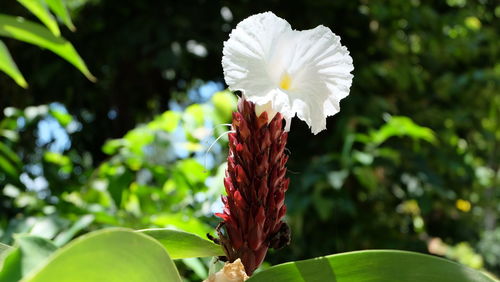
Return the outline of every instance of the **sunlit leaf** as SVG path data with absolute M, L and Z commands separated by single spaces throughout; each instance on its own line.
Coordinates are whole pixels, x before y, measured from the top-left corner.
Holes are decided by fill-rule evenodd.
M 399 116 L 392 116 L 389 121 L 378 130 L 371 133 L 371 141 L 377 144 L 381 144 L 391 137 L 399 137 L 406 136 L 410 137 L 414 139 L 421 139 L 432 143 L 437 142 L 433 131 L 429 128 L 420 126 L 414 122 L 409 117 Z
M 205 119 L 212 115 L 211 111 L 213 111 L 208 105 L 200 104 L 193 104 L 186 108 L 183 114 L 182 119 L 184 123 L 184 129 L 190 136 L 194 133 L 196 129 L 205 126 L 204 123 Z
M 37 267 L 51 255 L 57 248 L 53 243 L 46 239 L 40 237 L 28 235 L 23 235 L 16 238 L 16 244 L 17 246 L 8 253 L 3 262 L 3 266 L 0 272 L 0 281 L 18 281 L 28 273 Z
M 44 25 L 48 27 L 51 32 L 56 36 L 60 36 L 60 31 L 58 25 L 56 21 L 50 12 L 47 8 L 45 2 L 42 0 L 17 0 L 21 4 L 37 17 Z
M 172 111 L 167 111 L 148 124 L 148 128 L 152 129 L 153 130 L 159 130 L 157 129 L 168 131 L 166 132 L 171 132 L 175 130 L 178 126 L 181 116 L 179 113 Z
M 451 261 L 432 256 L 409 252 L 388 250 L 373 250 L 345 253 L 301 261 L 286 263 L 269 268 L 252 276 L 247 282 L 269 281 L 278 282 L 331 281 L 372 281 L 439 282 L 489 282 L 496 281 L 482 273 Z
M 45 0 L 46 4 L 49 6 L 53 13 L 55 13 L 65 24 L 71 31 L 75 31 L 76 29 L 72 21 L 67 9 L 64 4 L 65 3 L 61 0 Z
M 4 143 L 0 142 L 0 154 L 1 154 L 5 155 L 10 162 L 14 163 L 15 166 L 19 168 L 22 167 L 22 163 L 20 159 L 15 152 L 6 145 Z
M 0 244 L 0 263 L 5 253 L 11 249 L 12 247 L 9 246 L 5 244 L 1 243 Z
M 55 216 L 48 216 L 50 217 L 37 218 L 29 232 L 31 236 L 32 235 L 42 237 L 48 239 L 52 239 L 56 234 L 68 226 L 68 222 L 62 219 Z
M 218 256 L 223 256 L 224 253 L 220 245 L 218 245 L 208 240 L 202 238 L 194 234 L 186 232 L 169 229 L 147 229 L 138 231 L 139 232 L 149 235 L 157 240 L 166 248 L 172 259 Z
M 77 282 L 92 281 L 121 282 L 125 281 L 130 282 L 158 281 L 173 282 L 181 281 L 175 265 L 161 244 L 151 237 L 132 231 L 121 229 L 107 229 L 87 234 L 73 241 L 53 254 L 46 262 L 44 266 L 27 276 L 23 281 L 40 282 L 52 281 L 65 282 Z
M 44 155 L 44 160 L 51 163 L 61 166 L 71 165 L 71 159 L 67 156 L 63 155 L 59 153 L 47 151 Z
M 62 246 L 63 245 L 70 241 L 77 233 L 88 226 L 94 221 L 95 217 L 94 215 L 85 215 L 81 217 L 70 227 L 70 228 L 64 231 L 57 235 L 57 236 L 54 240 L 54 244 L 58 246 Z
M 78 69 L 91 81 L 96 81 L 96 79 L 90 72 L 87 67 L 70 42 L 61 37 L 54 36 L 51 32 L 41 25 L 18 17 L 14 17 L 6 15 L 0 15 L 0 36 L 5 36 L 29 43 L 49 50 L 58 55 L 73 65 Z
M 10 162 L 5 158 L 1 155 L 0 156 L 0 169 L 7 174 L 16 179 L 19 173 L 18 169 Z
M 183 230 L 188 231 L 195 234 L 199 236 L 205 236 L 206 233 L 213 230 L 199 219 L 193 216 L 188 216 L 184 214 L 178 213 L 163 213 L 151 216 L 151 223 L 155 225 L 174 228 Z
M 11 56 L 7 48 L 4 43 L 0 40 L 0 70 L 4 72 L 8 75 L 20 86 L 24 88 L 28 88 L 28 85 L 22 74 L 19 70 L 17 66 Z
M 65 112 L 58 109 L 50 109 L 50 113 L 62 126 L 66 126 L 70 124 L 73 120 L 73 117 L 69 114 Z
M 102 150 L 105 153 L 109 155 L 113 155 L 113 154 L 117 153 L 119 148 L 125 144 L 123 143 L 125 143 L 123 139 L 111 139 L 113 140 L 109 140 L 103 145 Z
M 185 258 L 187 259 L 182 259 L 182 262 L 192 270 L 197 276 L 201 278 L 205 278 L 208 277 L 208 273 L 206 268 L 203 263 L 199 258 Z
M 232 113 L 236 108 L 237 100 L 237 96 L 229 91 L 221 91 L 223 92 L 218 92 L 214 94 L 211 100 L 215 108 L 215 110 L 220 122 L 230 121 Z
M 196 186 L 198 184 L 202 184 L 208 176 L 204 167 L 204 166 L 194 159 L 185 159 L 177 163 L 176 169 L 183 174 L 184 177 L 191 188 Z
M 152 143 L 155 139 L 154 133 L 146 127 L 142 126 L 129 131 L 124 137 L 125 141 L 127 141 L 126 145 L 127 145 L 131 152 L 141 157 L 144 153 L 144 147 Z

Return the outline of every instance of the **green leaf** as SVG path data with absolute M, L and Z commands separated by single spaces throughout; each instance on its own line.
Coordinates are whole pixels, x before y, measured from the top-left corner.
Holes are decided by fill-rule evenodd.
M 64 111 L 59 109 L 51 108 L 49 111 L 50 114 L 64 127 L 68 126 L 73 120 L 73 119 L 72 115 Z
M 15 166 L 14 166 L 5 158 L 1 155 L 0 156 L 0 171 L 6 172 L 5 173 L 14 178 L 17 178 L 19 173 Z
M 24 19 L 19 17 L 14 17 L 0 14 L 0 36 L 5 36 L 29 43 L 51 51 L 58 55 L 73 65 L 78 69 L 91 81 L 95 82 L 96 78 L 91 74 L 84 62 L 78 54 L 71 43 L 61 37 L 54 36 L 51 32 L 41 25 Z
M 45 2 L 41 0 L 17 0 L 21 4 L 37 17 L 44 25 L 48 27 L 53 34 L 58 37 L 60 36 L 60 31 L 58 25 L 56 21 L 45 5 Z
M 53 13 L 55 13 L 65 24 L 71 31 L 75 31 L 76 29 L 72 21 L 67 9 L 62 0 L 45 0 L 46 4 L 49 6 Z
M 407 136 L 417 140 L 419 139 L 424 140 L 430 143 L 434 143 L 437 141 L 435 135 L 434 131 L 429 128 L 418 125 L 413 120 L 408 117 L 402 116 L 392 116 L 388 122 L 384 125 L 377 131 L 371 133 L 371 139 L 374 143 L 378 145 L 384 142 L 391 137 L 395 136 L 400 137 Z
M 2 269 L 0 273 L 0 281 L 18 281 L 28 273 L 37 267 L 51 255 L 57 248 L 53 243 L 46 239 L 41 237 L 29 235 L 24 235 L 16 238 L 17 247 L 11 250 L 4 259 Z
M 158 226 L 169 227 L 186 231 L 188 231 L 199 236 L 203 236 L 209 232 L 213 229 L 196 216 L 192 216 L 188 213 L 183 214 L 179 213 L 169 213 L 165 212 L 165 213 L 156 214 L 151 217 L 151 223 Z M 176 181 L 172 181 L 171 185 L 175 185 Z
M 67 156 L 65 156 L 61 154 L 60 153 L 47 151 L 48 152 L 45 152 L 43 157 L 45 161 L 51 163 L 61 166 L 65 166 L 71 164 L 71 159 Z
M 181 281 L 175 265 L 163 247 L 155 240 L 148 236 L 129 230 L 113 228 L 92 232 L 78 238 L 59 250 L 47 261 L 45 265 L 29 275 L 22 281 L 41 282 L 51 281 L 66 282 L 102 281 L 111 282 L 128 282 L 159 281 L 172 282 Z
M 146 234 L 158 240 L 167 250 L 173 259 L 200 257 L 223 256 L 224 253 L 220 245 L 218 245 L 208 240 L 202 238 L 194 234 L 170 229 L 146 229 L 137 231 L 138 232 Z
M 10 162 L 14 163 L 16 167 L 21 168 L 22 166 L 22 162 L 16 153 L 10 148 L 6 145 L 4 143 L 0 142 L 0 153 L 5 155 L 10 161 Z
M 346 253 L 306 260 L 286 263 L 269 268 L 252 276 L 247 282 L 270 281 L 276 282 L 329 281 L 393 281 L 418 282 L 422 281 L 431 282 L 487 282 L 496 281 L 482 273 L 451 261 L 428 255 L 403 251 L 383 250 L 371 250 Z
M 4 43 L 0 40 L 0 70 L 4 72 L 9 76 L 20 86 L 24 88 L 28 88 L 28 85 L 22 74 L 19 70 L 17 66 L 11 56 L 7 48 Z
M 182 262 L 192 270 L 199 278 L 203 279 L 209 276 L 206 268 L 202 261 L 198 258 L 184 258 L 186 259 L 182 259 Z
M 102 150 L 105 153 L 109 155 L 112 155 L 117 153 L 120 147 L 121 147 L 125 144 L 124 139 L 111 139 L 113 140 L 109 140 L 103 145 Z
M 167 111 L 160 115 L 161 116 L 155 118 L 152 122 L 148 123 L 147 127 L 150 129 L 155 130 L 164 130 L 167 132 L 173 132 L 178 126 L 181 116 L 179 113 L 172 111 Z
M 2 259 L 3 255 L 7 253 L 12 247 L 9 246 L 5 244 L 1 243 L 0 244 L 0 262 Z
M 220 122 L 226 122 L 231 120 L 232 112 L 236 109 L 237 101 L 237 96 L 229 91 L 221 91 L 223 92 L 218 92 L 214 94 L 211 100 L 215 108 L 215 110 Z
M 54 240 L 54 244 L 58 246 L 61 246 L 65 244 L 69 241 L 80 231 L 88 226 L 94 221 L 95 217 L 94 215 L 83 215 L 67 230 L 64 231 L 57 235 L 57 236 Z

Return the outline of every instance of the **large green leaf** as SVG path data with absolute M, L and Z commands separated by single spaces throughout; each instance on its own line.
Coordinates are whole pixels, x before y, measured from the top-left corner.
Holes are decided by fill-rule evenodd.
M 47 8 L 45 2 L 42 0 L 17 0 L 21 4 L 37 17 L 44 25 L 48 27 L 51 32 L 56 36 L 60 36 L 60 31 L 58 25 L 56 21 L 50 12 Z
M 56 37 L 42 25 L 29 21 L 19 17 L 14 17 L 0 14 L 0 36 L 4 36 L 9 37 L 35 45 L 49 50 L 63 58 L 80 70 L 89 80 L 93 81 L 97 80 L 90 72 L 84 62 L 78 54 L 71 43 L 61 37 Z
M 64 4 L 65 3 L 61 0 L 45 0 L 45 1 L 52 11 L 53 12 L 60 18 L 71 31 L 75 31 L 76 29 L 72 21 L 67 9 Z
M 22 74 L 19 70 L 17 66 L 11 56 L 7 48 L 4 43 L 0 40 L 0 71 L 4 72 L 8 75 L 20 86 L 26 89 L 28 85 Z
M 158 282 L 162 281 L 169 282 L 181 281 L 175 265 L 160 243 L 148 236 L 129 230 L 112 228 L 90 233 L 78 238 L 59 250 L 47 260 L 45 265 L 26 277 L 23 281 L 40 282 L 54 281 L 63 282 L 105 281 L 110 282 L 141 282 L 145 281 Z
M 37 236 L 27 235 L 16 237 L 16 247 L 7 254 L 3 262 L 3 265 L 0 272 L 0 281 L 18 281 L 28 273 L 37 267 L 51 255 L 57 248 L 53 243 L 46 239 Z
M 220 245 L 218 245 L 208 240 L 202 238 L 194 234 L 170 229 L 147 229 L 138 231 L 138 232 L 146 234 L 156 239 L 165 247 L 172 258 L 175 259 L 199 257 L 221 256 L 225 255 Z
M 326 281 L 339 282 L 347 281 L 351 282 L 364 281 L 383 281 L 388 282 L 392 281 L 411 282 L 488 282 L 495 281 L 482 273 L 451 261 L 432 256 L 403 251 L 381 250 L 363 251 L 346 253 L 306 260 L 281 264 L 255 274 L 247 282 L 269 281 L 278 282 Z

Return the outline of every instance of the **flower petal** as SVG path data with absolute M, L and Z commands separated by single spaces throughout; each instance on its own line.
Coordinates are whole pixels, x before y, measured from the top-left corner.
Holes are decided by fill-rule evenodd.
M 251 16 L 239 23 L 235 29 L 231 32 L 230 37 L 224 44 L 222 63 L 225 80 L 231 90 L 234 91 L 239 90 L 250 96 L 266 94 L 273 88 L 273 83 L 268 72 L 268 60 L 272 55 L 278 42 L 282 34 L 291 31 L 290 25 L 284 20 L 269 12 Z M 266 103 L 258 103 L 262 105 Z
M 323 26 L 319 26 L 311 30 L 301 31 L 297 31 L 295 50 L 288 72 L 296 80 L 295 87 L 287 92 L 290 98 L 292 114 L 296 113 L 299 118 L 303 120 L 310 126 L 313 133 L 316 134 L 326 128 L 326 118 L 339 112 L 340 108 L 340 100 L 346 97 L 349 93 L 349 89 L 351 85 L 353 76 L 350 72 L 353 70 L 352 60 L 346 47 L 340 44 L 340 37 L 336 36 L 329 28 Z
M 353 69 L 352 60 L 346 47 L 341 45 L 340 40 L 330 29 L 324 26 L 319 26 L 311 30 L 299 31 L 292 30 L 288 23 L 270 12 L 250 16 L 238 24 L 236 28 L 231 32 L 229 40 L 225 42 L 224 46 L 222 63 L 226 82 L 231 90 L 240 90 L 247 99 L 261 106 L 270 104 L 273 111 L 281 113 L 286 121 L 286 130 L 289 130 L 291 119 L 296 115 L 307 123 L 315 135 L 326 128 L 326 118 L 337 113 L 340 109 L 340 100 L 348 96 L 353 77 L 350 73 Z

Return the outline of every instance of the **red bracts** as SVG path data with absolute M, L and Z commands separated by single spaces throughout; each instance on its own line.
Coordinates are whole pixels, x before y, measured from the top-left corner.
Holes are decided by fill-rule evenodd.
M 228 166 L 224 183 L 227 195 L 222 197 L 224 205 L 224 212 L 215 214 L 224 220 L 217 229 L 220 240 L 230 263 L 240 257 L 248 275 L 251 275 L 264 259 L 269 247 L 278 248 L 289 243 L 289 230 L 287 225 L 281 221 L 286 212 L 286 207 L 284 203 L 284 196 L 289 184 L 289 179 L 285 177 L 286 171 L 285 165 L 288 157 L 284 152 L 288 134 L 283 130 L 283 119 L 280 113 L 276 114 L 272 121 L 268 123 L 268 116 L 265 111 L 257 118 L 255 111 L 255 104 L 240 98 L 238 105 L 238 111 L 233 114 L 232 130 L 236 132 L 229 134 L 229 147 Z

